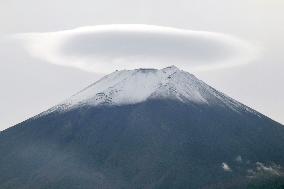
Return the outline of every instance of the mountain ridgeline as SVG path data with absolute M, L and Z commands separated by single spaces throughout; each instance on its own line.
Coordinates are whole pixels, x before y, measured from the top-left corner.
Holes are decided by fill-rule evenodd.
M 12 127 L 0 133 L 0 189 L 92 189 L 96 188 L 109 189 L 171 189 L 175 188 L 190 189 L 284 189 L 284 126 L 219 92 L 190 74 L 172 66 L 160 70 L 152 69 L 142 69 L 117 71 L 104 77 L 51 109 Z

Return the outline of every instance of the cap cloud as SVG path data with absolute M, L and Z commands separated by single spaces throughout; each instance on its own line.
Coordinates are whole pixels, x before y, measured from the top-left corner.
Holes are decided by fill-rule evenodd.
M 179 29 L 159 26 L 129 24 L 131 25 L 104 25 L 83 27 L 75 29 L 55 32 L 41 33 L 33 33 L 17 34 L 16 37 L 22 41 L 25 47 L 32 56 L 54 64 L 65 66 L 78 68 L 90 72 L 107 73 L 117 69 L 131 69 L 144 67 L 151 68 L 161 68 L 170 65 L 175 65 L 186 70 L 193 70 L 216 69 L 250 63 L 257 57 L 257 53 L 256 49 L 252 44 L 233 36 L 219 33 Z

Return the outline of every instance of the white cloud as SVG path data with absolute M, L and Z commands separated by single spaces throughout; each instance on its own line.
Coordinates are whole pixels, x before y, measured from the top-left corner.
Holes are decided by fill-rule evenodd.
M 223 170 L 226 171 L 230 171 L 228 172 L 232 171 L 228 164 L 224 162 L 223 161 L 222 166 Z
M 242 156 L 238 155 L 235 160 L 236 161 L 239 163 L 242 163 L 243 159 L 242 160 Z
M 275 165 L 275 164 L 271 166 L 266 166 L 262 163 L 261 162 L 257 162 L 256 165 L 256 170 L 259 172 L 264 172 L 269 173 L 273 175 L 278 175 L 279 177 L 280 173 L 280 168 L 282 168 L 278 165 Z
M 255 168 L 246 170 L 248 174 L 247 176 L 251 178 L 255 177 L 266 176 L 264 175 L 278 176 L 282 176 L 284 175 L 283 170 L 280 165 L 278 165 L 274 163 L 270 164 L 270 165 L 259 162 L 256 162 L 255 164 Z
M 201 31 L 184 30 L 166 27 L 147 25 L 102 25 L 98 26 L 83 27 L 75 29 L 55 32 L 17 34 L 16 37 L 24 42 L 25 47 L 31 55 L 53 64 L 78 68 L 86 71 L 106 73 L 118 69 L 130 69 L 143 67 L 154 68 L 159 68 L 171 65 L 175 65 L 185 70 L 212 69 L 235 66 L 252 62 L 257 56 L 257 51 L 255 47 L 247 42 L 232 36 L 225 34 Z

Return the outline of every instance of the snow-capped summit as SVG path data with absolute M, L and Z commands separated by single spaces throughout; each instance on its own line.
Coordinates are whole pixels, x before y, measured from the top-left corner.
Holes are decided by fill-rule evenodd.
M 90 105 L 109 104 L 113 104 L 117 105 L 138 103 L 146 100 L 150 98 L 175 98 L 181 100 L 187 100 L 202 103 L 206 103 L 206 99 L 203 98 L 198 89 L 199 82 L 194 76 L 183 71 L 174 66 L 172 66 L 160 70 L 154 69 L 143 69 L 127 70 L 117 71 L 104 77 L 100 80 L 68 99 L 68 104 L 75 105 L 88 103 Z
M 176 99 L 182 101 L 191 101 L 197 103 L 207 103 L 205 96 L 201 93 L 205 93 L 200 90 L 202 83 L 192 75 L 179 69 L 173 65 L 160 70 L 156 69 L 141 69 L 116 71 L 104 77 L 73 96 L 63 103 L 68 105 L 70 107 L 84 104 L 93 105 L 101 105 L 103 104 L 114 105 L 133 104 L 142 102 L 148 99 L 159 98 L 163 98 Z
M 217 91 L 200 80 L 193 75 L 180 69 L 175 66 L 171 66 L 161 69 L 142 69 L 116 71 L 106 76 L 84 89 L 50 110 L 46 112 L 57 110 L 67 110 L 86 105 L 92 106 L 105 105 L 122 105 L 139 103 L 151 99 L 166 99 L 177 100 L 184 103 L 202 104 L 212 106 L 210 105 L 226 106 L 237 111 L 241 108 L 247 111 L 253 111 L 240 103 Z

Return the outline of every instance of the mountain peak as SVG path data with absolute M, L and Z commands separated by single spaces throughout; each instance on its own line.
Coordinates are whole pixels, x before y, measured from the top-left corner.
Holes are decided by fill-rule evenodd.
M 165 73 L 166 74 L 171 74 L 175 72 L 181 71 L 179 68 L 173 65 L 171 66 L 170 66 L 163 68 L 159 70 L 160 69 L 148 68 L 144 68 L 134 69 L 138 72 L 143 72 L 145 73 L 150 72 L 154 72 L 161 71 Z M 133 71 L 131 70 L 125 70 L 128 71 Z
M 199 80 L 192 75 L 179 69 L 175 66 L 171 66 L 161 69 L 147 69 L 143 68 L 132 70 L 123 70 L 114 72 L 104 77 L 100 80 L 91 85 L 85 89 L 74 95 L 64 103 L 72 106 L 85 104 L 92 105 L 114 105 L 133 104 L 142 102 L 148 99 L 159 98 L 168 98 L 183 101 L 190 101 L 198 103 L 208 103 L 203 97 L 199 90 L 201 83 Z
M 162 69 L 162 71 L 167 72 L 174 72 L 179 71 L 181 70 L 177 67 L 173 65 Z
M 253 112 L 249 108 L 219 92 L 198 79 L 193 75 L 180 69 L 175 66 L 171 66 L 161 69 L 146 69 L 142 68 L 133 70 L 125 70 L 117 71 L 105 76 L 96 82 L 84 89 L 50 110 L 48 112 L 56 110 L 67 110 L 83 106 L 116 105 L 137 104 L 152 99 L 169 99 L 182 102 L 183 103 L 203 104 L 209 106 L 225 106 L 238 111 L 240 108 Z

